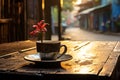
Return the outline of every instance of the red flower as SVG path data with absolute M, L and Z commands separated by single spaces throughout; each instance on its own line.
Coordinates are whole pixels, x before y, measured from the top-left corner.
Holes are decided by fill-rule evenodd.
M 41 20 L 41 21 L 37 23 L 38 24 L 31 26 L 34 28 L 36 28 L 31 32 L 29 33 L 32 35 L 36 35 L 42 32 L 46 32 L 47 31 L 46 27 L 48 24 L 49 23 L 45 23 L 44 20 Z

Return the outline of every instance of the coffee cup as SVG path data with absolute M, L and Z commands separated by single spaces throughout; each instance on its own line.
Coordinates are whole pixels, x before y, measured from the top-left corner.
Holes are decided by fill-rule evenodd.
M 55 60 L 63 56 L 63 54 L 64 56 L 67 51 L 67 46 L 66 45 L 62 45 L 60 41 L 46 41 L 40 42 L 42 41 L 37 41 L 36 44 L 37 51 L 40 55 L 41 60 Z M 60 51 L 63 46 L 63 50 L 60 54 Z

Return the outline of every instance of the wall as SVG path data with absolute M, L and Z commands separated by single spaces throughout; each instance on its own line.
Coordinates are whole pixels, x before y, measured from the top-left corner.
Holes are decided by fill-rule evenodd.
M 113 17 L 118 18 L 118 17 L 120 14 L 120 4 L 117 4 L 116 1 L 117 0 L 113 0 L 112 3 L 112 19 Z

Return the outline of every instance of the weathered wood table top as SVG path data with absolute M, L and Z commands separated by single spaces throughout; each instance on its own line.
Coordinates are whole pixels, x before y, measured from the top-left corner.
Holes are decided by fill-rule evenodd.
M 16 75 L 18 78 L 19 76 L 21 77 L 16 80 L 22 79 L 24 76 L 24 80 L 26 78 L 31 78 L 28 80 L 38 79 L 36 78 L 42 79 L 55 80 L 53 79 L 60 80 L 74 80 L 97 80 L 119 80 L 120 71 L 119 68 L 119 62 L 120 46 L 120 42 L 118 41 L 61 41 L 61 43 L 66 45 L 68 48 L 66 55 L 67 54 L 71 55 L 73 58 L 70 60 L 61 62 L 59 66 L 55 67 L 51 67 L 55 65 L 53 65 L 50 63 L 45 65 L 49 66 L 47 67 L 43 67 L 37 63 L 31 62 L 24 59 L 24 56 L 37 53 L 36 50 L 36 49 L 20 53 L 19 52 L 15 52 L 11 54 L 0 57 L 0 78 L 3 78 L 6 76 L 10 79 L 12 76 L 12 80 L 17 77 L 13 76 Z M 57 65 L 59 64 L 54 64 Z M 0 79 L 1 80 L 3 79 Z

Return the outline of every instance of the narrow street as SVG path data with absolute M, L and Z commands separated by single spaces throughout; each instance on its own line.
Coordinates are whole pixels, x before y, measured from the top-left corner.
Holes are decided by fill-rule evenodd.
M 116 41 L 120 40 L 120 36 L 118 34 L 120 33 L 115 33 L 118 35 L 111 35 L 103 33 L 97 33 L 84 30 L 79 28 L 80 27 L 74 27 L 76 28 L 73 27 L 69 27 L 71 28 L 67 28 L 65 31 L 64 37 L 69 38 L 72 40 L 79 40 L 84 41 L 82 40 L 87 41 L 85 40 L 90 41 Z

